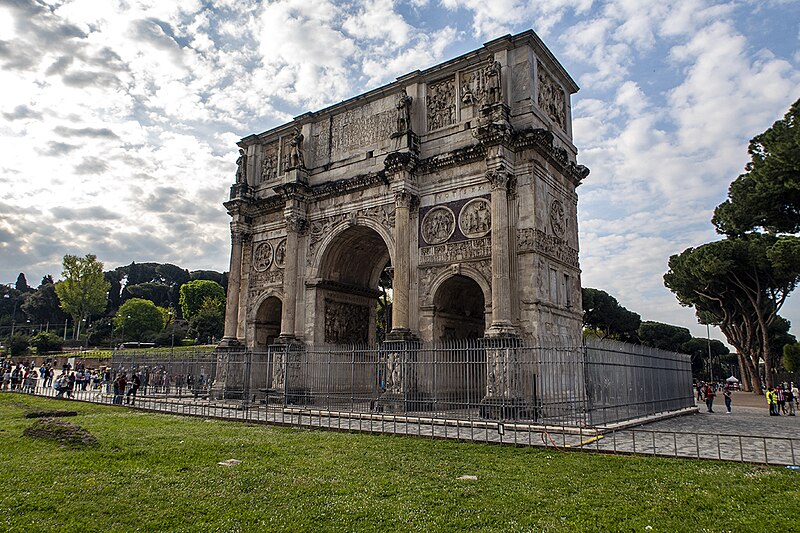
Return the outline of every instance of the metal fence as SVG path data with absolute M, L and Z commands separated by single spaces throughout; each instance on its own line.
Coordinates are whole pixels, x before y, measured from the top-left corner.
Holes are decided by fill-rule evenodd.
M 141 393 L 182 397 L 186 395 L 249 405 L 279 406 L 352 413 L 383 413 L 465 420 L 495 420 L 581 427 L 597 426 L 694 406 L 689 356 L 639 346 L 589 339 L 585 345 L 528 343 L 513 339 L 485 339 L 437 344 L 387 343 L 380 347 L 279 345 L 262 352 L 246 351 L 171 357 L 118 352 L 112 361 L 113 374 L 137 372 L 142 382 Z

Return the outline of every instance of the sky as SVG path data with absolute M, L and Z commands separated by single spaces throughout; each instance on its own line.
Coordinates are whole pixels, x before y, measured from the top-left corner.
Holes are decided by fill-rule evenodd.
M 710 222 L 714 207 L 724 201 L 728 187 L 747 163 L 747 141 L 783 116 L 800 94 L 800 0 L 408 0 L 299 1 L 199 0 L 0 0 L 0 283 L 12 283 L 22 271 L 33 287 L 48 273 L 59 279 L 63 254 L 96 254 L 108 269 L 134 262 L 171 262 L 187 269 L 229 269 L 229 218 L 222 205 L 234 180 L 238 140 L 390 82 L 407 72 L 428 67 L 470 51 L 497 37 L 534 29 L 582 89 L 572 99 L 574 136 L 579 161 L 592 171 L 578 191 L 582 286 L 603 289 L 644 318 L 688 327 L 695 336 L 706 336 L 690 309 L 682 308 L 662 283 L 670 255 L 719 238 Z M 792 296 L 781 314 L 793 323 L 792 332 L 800 337 L 800 295 Z

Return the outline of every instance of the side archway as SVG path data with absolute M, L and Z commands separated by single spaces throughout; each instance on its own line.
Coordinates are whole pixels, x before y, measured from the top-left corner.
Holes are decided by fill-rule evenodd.
M 436 287 L 433 298 L 434 314 L 434 341 L 452 341 L 482 338 L 486 327 L 486 308 L 484 291 L 478 283 L 472 278 L 462 274 L 453 274 L 441 281 Z
M 254 320 L 254 342 L 253 349 L 257 351 L 264 351 L 269 346 L 275 343 L 280 334 L 281 326 L 282 302 L 276 295 L 271 295 L 264 298 L 256 308 Z

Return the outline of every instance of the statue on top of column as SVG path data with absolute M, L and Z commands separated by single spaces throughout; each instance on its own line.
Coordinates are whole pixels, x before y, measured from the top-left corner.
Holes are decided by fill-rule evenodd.
M 239 151 L 239 156 L 236 162 L 237 166 L 236 175 L 236 183 L 239 184 L 246 183 L 246 172 L 247 156 L 245 153 L 244 149 L 240 148 Z
M 397 133 L 404 133 L 411 130 L 411 113 L 412 97 L 409 96 L 404 88 L 399 95 L 396 103 L 397 115 L 396 121 L 397 123 Z
M 304 162 L 303 147 L 304 136 L 299 128 L 295 127 L 293 132 L 293 136 L 290 142 L 290 168 L 305 168 Z
M 501 64 L 495 60 L 493 56 L 488 57 L 487 65 L 484 69 L 485 84 L 485 89 L 484 96 L 485 98 L 484 105 L 493 105 L 502 102 L 501 83 Z

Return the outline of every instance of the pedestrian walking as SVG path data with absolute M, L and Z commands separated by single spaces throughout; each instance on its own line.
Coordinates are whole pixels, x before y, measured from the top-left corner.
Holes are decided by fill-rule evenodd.
M 731 414 L 732 392 L 730 386 L 726 384 L 723 390 L 723 393 L 726 410 L 726 414 Z
M 782 385 L 778 385 L 775 389 L 775 394 L 777 395 L 777 399 L 778 411 L 784 415 L 786 415 L 785 396 L 784 390 Z

